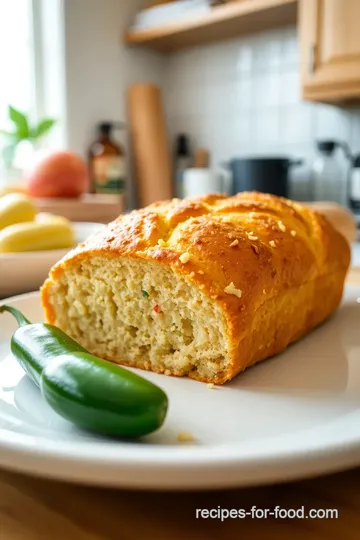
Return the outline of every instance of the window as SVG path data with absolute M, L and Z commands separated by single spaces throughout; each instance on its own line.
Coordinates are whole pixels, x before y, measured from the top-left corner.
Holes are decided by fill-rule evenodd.
M 64 34 L 64 0 L 0 0 L 0 129 L 8 129 L 11 125 L 8 119 L 8 106 L 11 105 L 27 114 L 33 124 L 45 117 L 53 117 L 57 122 L 54 129 L 40 142 L 43 146 L 53 148 L 62 148 L 67 146 L 66 120 L 65 61 Z M 19 172 L 24 168 L 28 158 L 26 147 L 19 150 L 14 162 L 14 170 L 6 169 L 2 149 L 7 145 L 5 137 L 0 137 L 0 185 L 19 178 Z
M 31 113 L 35 111 L 35 93 L 33 69 L 32 20 L 32 0 L 0 0 L 0 128 L 7 128 L 7 108 L 10 104 L 21 110 Z

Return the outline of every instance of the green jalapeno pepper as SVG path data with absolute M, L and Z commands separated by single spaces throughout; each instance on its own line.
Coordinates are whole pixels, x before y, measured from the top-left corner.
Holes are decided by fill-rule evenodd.
M 19 325 L 11 340 L 11 351 L 26 373 L 41 390 L 43 396 L 47 402 L 57 413 L 80 427 L 103 434 L 127 438 L 137 438 L 155 431 L 161 426 L 167 413 L 168 401 L 166 394 L 156 385 L 128 370 L 92 355 L 57 327 L 47 324 L 32 324 L 18 309 L 3 304 L 0 308 L 0 313 L 7 311 L 15 317 Z

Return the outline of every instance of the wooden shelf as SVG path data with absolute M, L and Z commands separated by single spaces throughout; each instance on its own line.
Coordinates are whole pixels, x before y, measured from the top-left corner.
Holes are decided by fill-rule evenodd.
M 163 52 L 168 52 L 234 37 L 241 34 L 255 32 L 296 23 L 297 19 L 297 8 L 298 0 L 238 0 L 237 2 L 233 2 L 213 8 L 208 14 L 189 18 L 166 25 L 144 30 L 126 32 L 124 40 L 127 45 L 142 45 Z

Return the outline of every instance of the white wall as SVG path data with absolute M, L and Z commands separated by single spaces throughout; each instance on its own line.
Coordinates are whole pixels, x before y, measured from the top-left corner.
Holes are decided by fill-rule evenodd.
M 96 135 L 96 124 L 101 121 L 126 121 L 126 90 L 129 84 L 136 82 L 151 82 L 162 85 L 165 73 L 166 60 L 162 55 L 143 49 L 125 47 L 122 41 L 123 32 L 133 20 L 135 14 L 147 0 L 63 0 L 64 12 L 65 46 L 66 108 L 67 146 L 86 157 L 88 147 Z M 128 207 L 136 206 L 136 189 L 131 167 L 131 160 L 128 160 Z M 129 156 L 128 139 L 128 130 L 114 134 L 126 149 L 127 156 Z
M 126 48 L 122 42 L 122 34 L 132 21 L 134 15 L 144 3 L 144 0 L 64 0 L 65 18 L 65 60 L 66 70 L 68 146 L 80 153 L 84 154 L 95 135 L 94 131 L 96 123 L 102 120 L 125 120 L 126 115 L 125 96 L 126 88 L 130 83 L 138 81 L 148 81 L 161 84 L 163 80 L 165 61 L 164 57 L 150 51 Z M 125 142 L 127 134 L 123 133 L 119 137 Z
M 229 41 L 182 51 L 171 55 L 166 73 L 167 111 L 170 131 L 173 136 L 180 132 L 188 133 L 192 138 L 194 144 L 207 147 L 211 151 L 213 165 L 235 156 L 284 154 L 296 157 L 304 157 L 310 162 L 314 155 L 314 141 L 319 138 L 339 138 L 350 142 L 354 151 L 360 152 L 360 110 L 343 109 L 327 105 L 302 102 L 300 95 L 299 62 L 296 28 L 291 27 L 238 38 Z M 293 196 L 307 199 L 308 166 L 294 171 Z
M 141 48 L 126 48 L 122 42 L 122 34 L 132 21 L 135 14 L 148 1 L 144 0 L 62 0 L 64 8 L 65 44 L 66 96 L 68 146 L 84 155 L 93 137 L 96 123 L 102 120 L 126 120 L 125 92 L 128 85 L 136 81 L 151 81 L 163 86 L 170 135 L 173 141 L 176 134 L 183 132 L 190 134 L 193 145 L 207 147 L 211 153 L 213 166 L 232 157 L 248 155 L 287 155 L 306 159 L 307 166 L 293 170 L 293 196 L 300 199 L 308 198 L 309 165 L 315 154 L 315 140 L 319 138 L 342 138 L 350 143 L 353 151 L 360 151 L 360 109 L 343 109 L 328 105 L 302 102 L 300 95 L 299 62 L 296 28 L 292 27 L 241 37 L 224 42 L 190 49 L 166 56 Z M 127 144 L 127 133 L 123 132 L 118 138 Z

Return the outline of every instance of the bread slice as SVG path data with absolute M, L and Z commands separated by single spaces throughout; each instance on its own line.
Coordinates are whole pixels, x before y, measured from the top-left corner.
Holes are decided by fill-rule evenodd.
M 190 200 L 176 200 L 157 204 L 121 217 L 71 252 L 51 270 L 49 277 L 42 288 L 42 300 L 47 321 L 60 327 L 94 354 L 112 361 L 169 375 L 186 376 L 202 381 L 222 384 L 249 366 L 279 352 L 326 319 L 337 307 L 341 299 L 344 282 L 350 259 L 350 251 L 346 240 L 320 215 L 296 203 L 259 193 L 243 193 L 231 198 L 216 195 Z

